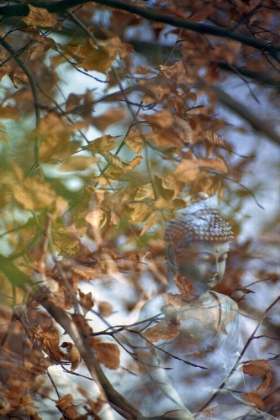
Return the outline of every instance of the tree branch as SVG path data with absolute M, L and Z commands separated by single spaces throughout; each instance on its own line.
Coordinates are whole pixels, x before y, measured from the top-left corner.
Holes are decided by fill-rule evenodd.
M 83 338 L 81 333 L 73 322 L 64 310 L 58 307 L 52 302 L 47 299 L 49 298 L 44 298 L 40 303 L 49 313 L 52 317 L 69 335 L 71 337 L 79 351 L 92 377 L 96 382 L 100 389 L 102 397 L 111 404 L 113 408 L 128 420 L 140 418 L 140 414 L 136 408 L 132 405 L 120 394 L 115 390 L 101 368 L 92 350 L 86 340 Z
M 156 12 L 150 9 L 141 7 L 118 0 L 95 0 L 95 3 L 136 14 L 144 18 L 152 21 L 165 23 L 174 27 L 190 30 L 198 33 L 211 35 L 223 38 L 228 38 L 262 51 L 268 52 L 279 62 L 278 54 L 280 51 L 280 46 L 275 45 L 247 36 L 241 34 L 232 30 L 211 25 L 192 22 L 172 16 Z M 79 0 L 63 0 L 58 2 L 38 1 L 31 1 L 30 4 L 37 7 L 45 8 L 49 13 L 57 13 L 62 12 L 70 8 L 87 3 L 89 1 Z M 15 16 L 27 16 L 29 12 L 28 5 L 13 5 L 0 7 L 0 14 L 5 18 Z

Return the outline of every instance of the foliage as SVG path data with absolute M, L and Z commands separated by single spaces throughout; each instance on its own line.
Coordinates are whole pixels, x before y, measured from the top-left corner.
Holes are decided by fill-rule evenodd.
M 55 1 L 8 2 L 0 7 L 1 23 L 0 75 L 2 83 L 0 111 L 1 125 L 1 241 L 0 248 L 2 300 L 0 311 L 1 342 L 0 409 L 1 418 L 40 418 L 40 400 L 50 400 L 44 410 L 55 415 L 60 411 L 65 419 L 99 418 L 108 401 L 116 412 L 128 419 L 137 418 L 139 395 L 125 399 L 114 384 L 137 371 L 135 348 L 128 342 L 135 333 L 139 306 L 150 298 L 151 291 L 164 292 L 167 286 L 163 236 L 165 224 L 189 204 L 192 196 L 201 191 L 217 197 L 237 236 L 244 221 L 239 217 L 249 199 L 253 201 L 261 186 L 261 179 L 248 187 L 243 184 L 243 177 L 258 161 L 257 147 L 251 156 L 244 157 L 239 149 L 239 137 L 245 133 L 262 132 L 263 147 L 270 143 L 279 148 L 279 136 L 271 121 L 256 114 L 251 106 L 246 107 L 233 96 L 227 94 L 224 87 L 236 76 L 256 101 L 259 95 L 279 109 L 279 4 L 273 0 L 253 1 L 164 1 L 142 2 L 110 0 L 92 2 L 59 0 Z M 255 332 L 248 337 L 244 352 L 251 342 L 259 340 L 259 360 L 248 360 L 243 372 L 263 378 L 257 388 L 244 397 L 264 410 L 280 416 L 277 368 L 278 354 L 269 355 L 269 349 L 279 338 L 279 321 L 273 315 L 278 300 L 269 292 L 278 286 L 276 271 L 261 253 L 259 264 L 251 264 L 253 239 L 233 244 L 226 280 L 216 289 L 235 298 L 244 313 L 249 314 L 258 322 Z M 59 365 L 67 377 L 78 375 L 81 380 L 73 391 L 59 389 L 51 375 L 51 367 Z M 273 257 L 278 243 L 273 233 L 280 221 L 271 217 L 261 240 Z M 269 284 L 264 304 L 257 306 L 249 299 L 252 293 L 261 294 L 257 284 Z M 249 290 L 244 274 L 249 266 L 256 279 Z M 163 334 L 176 334 L 177 326 L 162 325 Z M 239 115 L 245 122 L 232 125 L 233 113 Z M 219 112 L 221 104 L 231 110 L 224 118 Z M 95 381 L 98 391 L 88 392 L 88 382 Z M 116 311 L 123 312 L 121 324 L 113 318 Z M 84 362 L 92 378 L 73 371 L 84 372 Z M 122 291 L 113 296 L 109 289 Z M 155 286 L 146 288 L 150 278 Z M 143 38 L 146 31 L 152 42 Z

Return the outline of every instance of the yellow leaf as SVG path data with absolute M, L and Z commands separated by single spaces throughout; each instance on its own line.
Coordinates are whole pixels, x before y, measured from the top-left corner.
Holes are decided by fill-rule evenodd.
M 182 61 L 179 61 L 174 64 L 175 65 L 169 66 L 160 65 L 160 70 L 164 75 L 167 79 L 173 78 L 176 80 L 181 80 L 185 75 L 185 69 L 183 64 Z
M 126 168 L 127 170 L 131 170 L 138 166 L 139 165 L 140 165 L 143 159 L 143 157 L 141 156 L 137 156 L 130 162 L 126 163 Z
M 53 206 L 56 196 L 55 192 L 52 188 L 50 184 L 45 182 L 40 176 L 36 176 L 33 178 L 27 178 L 21 183 L 13 186 L 14 197 L 16 201 L 22 205 L 26 210 L 37 210 L 48 207 Z
M 96 352 L 97 358 L 99 362 L 104 364 L 107 368 L 114 370 L 118 368 L 119 367 L 120 359 L 120 352 L 119 348 L 116 344 L 112 343 L 104 343 L 100 342 L 94 344 L 94 348 Z
M 165 185 L 171 190 L 173 190 L 175 196 L 186 186 L 190 185 L 194 181 L 195 181 L 199 173 L 199 168 L 196 162 L 190 159 L 185 160 L 179 164 L 172 174 L 168 175 L 164 180 Z
M 133 204 L 129 204 L 129 207 L 135 209 L 130 217 L 131 222 L 136 223 L 140 223 L 146 220 L 151 213 L 152 211 L 152 207 L 142 203 L 137 203 Z
M 53 155 L 58 155 L 64 149 L 65 145 L 69 140 L 70 127 L 64 124 L 63 120 L 56 115 L 51 113 L 46 116 L 40 120 L 39 126 L 37 130 L 36 129 L 36 134 L 42 137 L 41 144 L 39 150 L 39 158 L 42 162 L 46 163 L 50 161 Z
M 65 162 L 59 167 L 59 171 L 64 172 L 80 171 L 89 169 L 92 165 L 98 162 L 98 159 L 94 157 L 76 156 L 72 156 Z
M 144 135 L 140 135 L 142 134 L 137 130 L 133 130 L 129 132 L 128 136 L 126 136 L 124 140 L 127 146 L 136 154 L 140 154 L 143 150 L 145 145 L 144 140 Z
M 154 199 L 154 191 L 151 183 L 144 185 L 139 188 L 135 196 L 135 200 L 137 201 L 141 201 L 147 199 Z
M 51 15 L 46 9 L 42 8 L 35 7 L 30 4 L 28 6 L 30 10 L 28 16 L 23 18 L 22 20 L 28 25 L 32 25 L 44 27 L 51 27 L 57 23 L 57 15 L 52 13 Z
M 100 152 L 102 151 L 98 152 L 104 157 L 109 164 L 117 168 L 123 169 L 124 168 L 123 164 L 120 159 L 117 155 L 113 155 L 112 153 L 108 152 Z
M 97 139 L 96 139 L 90 143 L 86 148 L 94 152 L 105 151 L 109 152 L 110 151 L 115 147 L 116 147 L 116 137 L 114 137 L 110 135 L 105 135 L 101 137 Z
M 153 212 L 148 218 L 145 222 L 142 230 L 141 231 L 140 235 L 144 235 L 144 234 L 158 223 L 158 214 L 155 212 Z
M 99 209 L 96 209 L 89 213 L 88 213 L 85 219 L 89 224 L 95 227 L 99 227 L 101 228 L 105 225 L 107 221 L 107 217 L 105 212 L 103 210 Z

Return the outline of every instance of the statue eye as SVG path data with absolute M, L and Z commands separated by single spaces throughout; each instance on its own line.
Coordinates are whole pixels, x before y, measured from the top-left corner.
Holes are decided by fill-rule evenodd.
M 221 262 L 226 261 L 226 260 L 228 256 L 228 254 L 227 253 L 223 254 L 219 259 L 218 262 Z

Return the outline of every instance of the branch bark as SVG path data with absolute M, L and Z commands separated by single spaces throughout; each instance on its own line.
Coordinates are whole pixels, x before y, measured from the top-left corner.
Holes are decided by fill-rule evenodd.
M 218 27 L 217 26 L 191 22 L 172 16 L 156 12 L 150 9 L 141 7 L 119 0 L 95 0 L 95 3 L 136 14 L 144 18 L 152 21 L 165 23 L 174 27 L 190 30 L 198 33 L 211 35 L 218 37 L 231 39 L 259 50 L 267 52 L 278 61 L 279 61 L 278 53 L 280 52 L 280 46 L 274 45 L 239 33 L 226 28 Z M 80 0 L 64 0 L 56 2 L 36 1 L 29 2 L 31 5 L 47 9 L 51 13 L 57 13 L 65 11 L 76 6 L 88 3 L 88 1 Z M 29 12 L 28 5 L 13 5 L 0 7 L 0 14 L 5 18 L 15 16 L 27 16 Z

